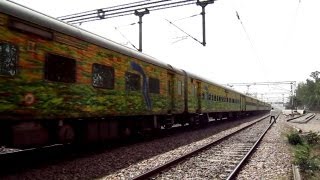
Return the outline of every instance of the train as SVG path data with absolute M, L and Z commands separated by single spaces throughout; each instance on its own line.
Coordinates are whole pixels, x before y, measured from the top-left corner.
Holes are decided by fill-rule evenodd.
M 194 126 L 208 124 L 209 118 L 220 119 L 234 119 L 243 115 L 264 113 L 270 110 L 270 104 L 248 96 L 181 69 L 172 66 L 148 55 L 123 46 L 105 38 L 13 2 L 1 0 L 0 7 L 0 145 L 19 147 L 40 146 L 45 144 L 83 142 L 95 142 L 106 141 L 139 133 L 157 131 L 177 124 Z

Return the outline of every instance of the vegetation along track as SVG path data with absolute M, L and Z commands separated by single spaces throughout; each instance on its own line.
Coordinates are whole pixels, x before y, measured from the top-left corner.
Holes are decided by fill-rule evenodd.
M 265 116 L 255 123 L 254 123 L 242 128 L 235 132 L 220 138 L 213 142 L 196 149 L 182 156 L 176 158 L 168 162 L 158 166 L 140 175 L 133 178 L 134 179 L 145 179 L 149 178 L 154 179 L 187 179 L 194 178 L 217 179 L 226 179 L 233 178 L 246 160 L 253 151 L 266 132 L 271 126 L 268 119 L 265 119 L 269 116 Z

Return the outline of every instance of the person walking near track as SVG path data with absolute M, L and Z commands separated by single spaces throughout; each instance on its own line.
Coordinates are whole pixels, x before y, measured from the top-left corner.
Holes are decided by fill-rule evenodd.
M 276 112 L 273 107 L 270 112 L 270 124 L 272 121 L 273 118 L 275 123 L 276 123 Z

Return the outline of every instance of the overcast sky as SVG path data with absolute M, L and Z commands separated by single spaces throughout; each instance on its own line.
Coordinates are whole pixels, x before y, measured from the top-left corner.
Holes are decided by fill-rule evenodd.
M 178 68 L 183 69 L 221 84 L 233 83 L 277 81 L 305 81 L 312 71 L 320 70 L 320 21 L 319 0 L 220 0 L 206 7 L 206 16 L 207 46 L 203 46 L 190 38 L 182 40 L 178 38 L 186 35 L 168 23 L 165 19 L 172 21 L 200 13 L 202 8 L 195 5 L 159 11 L 153 11 L 143 17 L 143 52 Z M 139 0 L 57 0 L 53 1 L 33 0 L 13 0 L 16 2 L 54 17 L 121 4 L 138 1 Z M 82 24 L 80 27 L 122 44 L 126 44 L 127 40 L 121 35 L 119 31 L 138 48 L 138 24 L 125 26 L 138 21 L 138 17 L 133 15 L 119 18 L 109 19 Z M 202 42 L 201 15 L 174 22 L 181 28 Z M 290 85 L 276 86 L 250 87 L 249 92 L 269 92 L 290 91 Z M 242 26 L 236 15 L 237 10 L 244 25 Z M 244 92 L 247 87 L 243 87 L 237 90 Z M 268 95 L 272 98 L 280 95 Z M 116 26 L 120 31 L 114 30 Z M 130 44 L 126 45 L 131 48 Z

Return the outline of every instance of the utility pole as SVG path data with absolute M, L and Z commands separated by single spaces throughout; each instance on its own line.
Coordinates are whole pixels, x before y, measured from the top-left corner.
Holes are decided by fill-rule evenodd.
M 214 0 L 210 0 L 204 1 L 197 0 L 196 5 L 201 6 L 202 10 L 201 14 L 202 16 L 202 24 L 203 34 L 203 38 L 202 45 L 205 46 L 206 46 L 206 35 L 205 20 L 205 7 L 209 4 L 213 4 L 214 2 Z
M 143 11 L 141 11 L 135 10 L 134 14 L 137 16 L 139 16 L 139 23 L 138 21 L 139 27 L 139 47 L 138 51 L 142 52 L 142 18 L 145 14 L 149 14 L 150 13 L 148 9 L 147 8 Z

